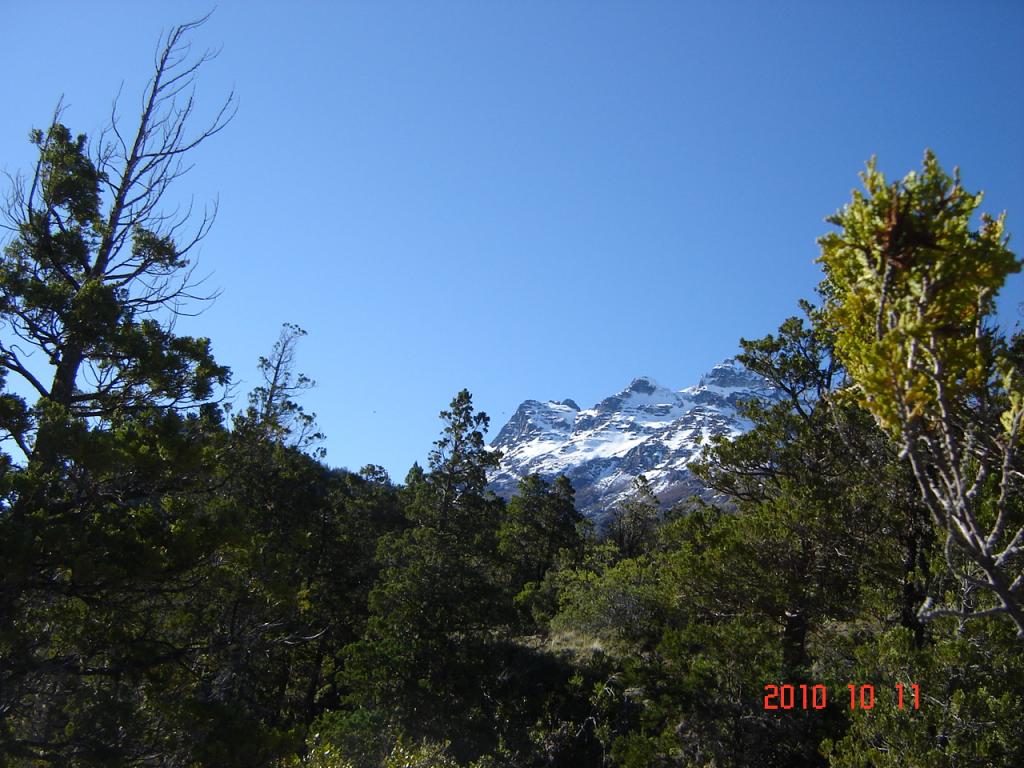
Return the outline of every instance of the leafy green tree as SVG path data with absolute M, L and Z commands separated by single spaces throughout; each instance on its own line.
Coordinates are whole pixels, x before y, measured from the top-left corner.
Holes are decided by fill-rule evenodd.
M 933 540 L 910 472 L 901 467 L 894 449 L 861 409 L 836 402 L 833 391 L 844 383 L 845 371 L 832 354 L 832 337 L 819 325 L 807 326 L 800 318 L 784 321 L 777 334 L 753 341 L 744 340 L 740 361 L 771 383 L 784 397 L 775 403 L 749 403 L 747 413 L 755 429 L 731 441 L 720 440 L 697 470 L 714 489 L 731 497 L 744 515 L 740 525 L 749 528 L 748 555 L 753 566 L 747 574 L 755 591 L 766 597 L 771 590 L 755 586 L 759 580 L 782 588 L 771 611 L 783 627 L 784 657 L 791 673 L 806 665 L 808 632 L 823 618 L 848 618 L 867 606 L 861 602 L 868 589 L 887 595 L 879 608 L 888 612 L 898 607 L 900 619 L 921 641 L 923 628 L 917 617 L 928 575 L 926 554 Z M 818 321 L 818 312 L 804 304 L 811 321 Z
M 160 46 L 137 125 L 129 131 L 117 118 L 95 144 L 71 133 L 55 116 L 49 128 L 31 132 L 39 156 L 30 177 L 16 180 L 6 212 L 13 234 L 0 259 L 0 367 L 6 379 L 17 377 L 38 399 L 31 405 L 19 395 L 3 393 L 0 426 L 23 454 L 18 464 L 5 455 L 4 496 L 0 517 L 0 690 L 0 753 L 29 764 L 136 764 L 158 754 L 167 765 L 183 761 L 195 745 L 197 724 L 212 717 L 189 669 L 204 655 L 207 627 L 189 602 L 232 529 L 216 501 L 216 487 L 208 468 L 221 462 L 226 436 L 212 396 L 228 379 L 228 370 L 214 361 L 208 339 L 177 336 L 173 331 L 174 312 L 195 293 L 188 253 L 208 230 L 213 218 L 205 215 L 187 236 L 189 217 L 169 218 L 159 208 L 165 192 L 183 173 L 186 153 L 222 129 L 230 117 L 231 97 L 206 127 L 191 134 L 193 100 L 182 98 L 208 55 L 189 60 L 187 37 L 199 22 L 174 28 Z
M 566 581 L 562 609 L 553 624 L 561 634 L 595 638 L 620 668 L 614 685 L 603 686 L 603 737 L 617 765 L 822 765 L 819 742 L 841 736 L 846 723 L 837 711 L 779 718 L 762 707 L 765 683 L 830 682 L 843 678 L 854 651 L 842 642 L 853 626 L 879 633 L 904 625 L 919 648 L 929 641 L 917 616 L 929 578 L 928 562 L 935 549 L 911 471 L 897 459 L 897 452 L 864 411 L 834 401 L 833 392 L 844 380 L 844 371 L 832 354 L 830 334 L 814 323 L 818 312 L 805 305 L 813 325 L 792 317 L 772 336 L 743 343 L 742 363 L 773 384 L 780 398 L 744 406 L 754 428 L 740 437 L 715 443 L 696 469 L 725 504 L 721 510 L 704 503 L 675 513 L 634 556 Z
M 32 130 L 31 139 L 38 149 L 38 159 L 30 178 L 17 180 L 6 214 L 16 235 L 0 260 L 0 312 L 9 335 L 0 345 L 0 368 L 22 379 L 40 400 L 24 423 L 29 428 L 10 433 L 26 455 L 53 463 L 56 442 L 76 420 L 109 418 L 149 407 L 186 407 L 209 400 L 215 386 L 226 382 L 227 370 L 213 361 L 209 340 L 174 335 L 171 320 L 181 303 L 195 297 L 189 254 L 210 228 L 213 215 L 204 215 L 187 235 L 188 215 L 176 220 L 159 209 L 166 191 L 187 170 L 183 156 L 226 126 L 234 101 L 230 96 L 206 127 L 193 132 L 194 101 L 183 98 L 209 53 L 189 61 L 187 37 L 202 21 L 173 28 L 158 52 L 156 66 L 143 97 L 143 110 L 134 129 L 127 131 L 115 113 L 112 123 L 91 148 L 84 135 L 75 136 L 55 117 L 48 130 Z M 48 363 L 49 371 L 41 371 L 29 361 L 26 349 Z
M 949 614 L 979 617 L 995 612 L 1009 617 L 1024 640 L 1024 518 L 1020 501 L 1020 434 L 1024 411 L 1019 355 L 990 325 L 996 294 L 1009 274 L 1020 270 L 1020 262 L 1008 248 L 1003 217 L 982 216 L 980 229 L 971 226 L 982 196 L 965 191 L 956 172 L 951 178 L 940 167 L 933 153 L 927 152 L 921 171 L 890 185 L 872 160 L 862 175 L 865 191 L 829 220 L 839 228 L 820 239 L 825 274 L 825 319 L 836 338 L 836 352 L 852 378 L 851 392 L 897 442 L 912 465 L 923 498 L 945 542 L 947 568 L 968 586 L 969 601 L 939 597 L 938 606 L 926 612 L 930 616 Z
M 218 486 L 218 502 L 234 525 L 231 536 L 218 550 L 218 564 L 194 597 L 208 629 L 203 665 L 193 670 L 200 683 L 197 698 L 223 708 L 191 755 L 209 765 L 258 765 L 284 753 L 301 751 L 310 727 L 325 713 L 341 708 L 344 691 L 338 684 L 346 646 L 357 640 L 366 626 L 368 593 L 378 574 L 374 556 L 377 539 L 396 525 L 397 492 L 382 469 L 368 466 L 361 475 L 328 469 L 313 455 L 303 452 L 316 432 L 315 422 L 293 398 L 305 390 L 308 379 L 294 374 L 297 327 L 286 325 L 270 356 L 259 358 L 265 382 L 249 395 L 249 407 L 234 418 L 223 461 L 210 467 Z
M 364 638 L 351 649 L 347 678 L 354 691 L 349 701 L 368 712 L 351 716 L 364 718 L 374 731 L 380 732 L 379 715 L 401 732 L 417 739 L 452 740 L 456 755 L 464 755 L 494 740 L 493 706 L 486 694 L 488 680 L 494 678 L 486 657 L 491 633 L 510 612 L 500 599 L 497 575 L 497 536 L 503 505 L 487 489 L 487 471 L 496 466 L 500 456 L 483 442 L 489 418 L 474 411 L 470 394 L 464 389 L 453 400 L 449 409 L 441 412 L 445 430 L 429 456 L 429 473 L 414 467 L 405 487 L 405 513 L 410 527 L 381 541 L 378 555 L 383 571 L 369 598 L 370 617 Z M 376 734 L 368 733 L 365 738 L 372 743 Z
M 459 768 L 458 764 L 446 752 L 446 745 L 426 742 L 418 745 L 411 745 L 398 741 L 381 764 L 381 768 Z M 348 760 L 334 747 L 327 745 L 314 748 L 308 755 L 301 759 L 294 759 L 283 764 L 282 768 L 354 768 L 354 764 Z
M 912 634 L 900 627 L 878 635 L 856 648 L 848 666 L 850 679 L 875 686 L 876 708 L 847 712 L 851 724 L 842 737 L 825 741 L 821 748 L 834 768 L 892 768 L 909 765 L 937 768 L 960 766 L 1013 767 L 1024 761 L 1024 746 L 1019 735 L 1019 714 L 1024 703 L 1024 657 L 1008 623 L 1003 622 L 937 618 L 934 623 L 933 642 L 922 648 L 916 646 Z M 903 705 L 900 709 L 896 682 L 903 686 Z
M 238 736 L 245 739 L 245 750 L 223 733 L 210 735 L 232 753 L 212 761 L 221 764 L 258 764 L 277 753 L 300 745 L 307 729 L 322 712 L 340 706 L 343 691 L 335 680 L 343 665 L 343 648 L 357 639 L 365 627 L 367 594 L 377 571 L 373 559 L 375 541 L 381 532 L 374 518 L 377 505 L 387 500 L 387 489 L 377 489 L 356 475 L 331 470 L 297 448 L 271 439 L 259 425 L 236 420 L 224 462 L 216 467 L 220 501 L 237 525 L 230 541 L 218 550 L 219 563 L 197 595 L 208 633 L 207 661 L 201 673 L 203 696 L 233 711 Z M 261 752 L 253 751 L 262 736 Z
M 634 480 L 632 495 L 612 514 L 605 533 L 606 537 L 617 546 L 621 556 L 629 558 L 637 556 L 651 547 L 656 529 L 662 517 L 658 500 L 645 476 L 641 475 Z
M 535 473 L 520 481 L 516 495 L 509 501 L 498 535 L 498 552 L 507 567 L 506 576 L 509 583 L 509 592 L 525 614 L 522 619 L 528 624 L 533 616 L 550 615 L 554 607 L 550 592 L 544 589 L 544 580 L 549 570 L 556 566 L 564 556 L 578 560 L 583 546 L 582 532 L 583 518 L 575 508 L 573 487 L 567 477 L 561 475 L 551 484 Z

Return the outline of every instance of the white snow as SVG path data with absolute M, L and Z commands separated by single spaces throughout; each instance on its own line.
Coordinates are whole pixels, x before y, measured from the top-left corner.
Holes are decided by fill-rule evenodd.
M 733 395 L 742 398 L 763 396 L 771 390 L 730 358 L 704 375 L 698 385 L 676 391 L 661 386 L 649 377 L 638 377 L 627 387 L 590 408 L 578 410 L 559 402 L 528 401 L 522 405 L 530 427 L 502 448 L 505 453 L 500 471 L 491 479 L 508 483 L 535 471 L 549 477 L 564 473 L 597 493 L 605 510 L 631 492 L 634 476 L 642 472 L 657 490 L 667 490 L 682 469 L 701 454 L 701 449 L 715 434 L 738 435 L 751 427 L 726 400 Z M 715 384 L 715 378 L 738 382 L 734 387 Z M 644 453 L 630 455 L 637 449 Z M 652 392 L 639 391 L 651 387 Z

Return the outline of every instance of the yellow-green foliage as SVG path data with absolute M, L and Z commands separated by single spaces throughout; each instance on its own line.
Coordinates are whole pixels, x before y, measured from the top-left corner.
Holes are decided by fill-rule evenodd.
M 399 741 L 382 764 L 382 768 L 458 768 L 458 764 L 446 752 L 447 746 L 442 744 L 425 743 L 413 746 Z M 285 764 L 285 768 L 353 768 L 353 764 L 336 749 L 328 745 L 323 745 L 314 748 L 305 758 L 294 758 Z
M 982 216 L 980 229 L 971 229 L 971 219 L 983 196 L 966 192 L 960 185 L 958 172 L 952 178 L 944 173 L 929 150 L 920 173 L 911 172 L 900 182 L 889 185 L 872 160 L 861 175 L 866 191 L 854 191 L 852 202 L 828 220 L 840 229 L 819 239 L 825 274 L 825 320 L 836 335 L 836 351 L 852 377 L 862 403 L 890 433 L 899 434 L 910 421 L 920 418 L 927 424 L 938 416 L 940 383 L 949 403 L 985 386 L 992 372 L 983 342 L 976 335 L 976 329 L 994 309 L 993 298 L 1009 274 L 1020 270 L 1020 263 L 1007 247 L 1003 217 Z

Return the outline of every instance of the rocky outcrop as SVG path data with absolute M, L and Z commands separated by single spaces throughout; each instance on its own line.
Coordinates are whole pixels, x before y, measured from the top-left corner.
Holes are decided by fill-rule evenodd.
M 491 476 L 491 486 L 499 495 L 512 496 L 520 478 L 536 472 L 549 479 L 563 473 L 573 482 L 579 509 L 590 518 L 600 519 L 631 494 L 635 478 L 643 473 L 665 506 L 703 490 L 687 466 L 699 456 L 704 445 L 715 435 L 737 436 L 751 426 L 739 413 L 739 403 L 752 399 L 774 399 L 777 393 L 762 379 L 731 358 L 715 366 L 695 386 L 675 391 L 662 386 L 649 377 L 637 377 L 623 390 L 604 399 L 591 408 L 581 410 L 575 401 L 524 401 L 491 443 L 504 453 L 501 468 Z

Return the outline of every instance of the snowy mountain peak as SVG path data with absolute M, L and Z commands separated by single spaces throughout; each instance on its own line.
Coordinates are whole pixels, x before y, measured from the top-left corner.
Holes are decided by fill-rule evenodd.
M 650 377 L 643 376 L 634 379 L 623 392 L 633 392 L 645 394 L 651 394 L 662 388 Z
M 759 376 L 749 371 L 734 358 L 729 358 L 715 366 L 700 379 L 697 388 L 716 386 L 721 388 L 738 389 L 759 389 L 765 386 L 764 380 Z
M 605 414 L 622 411 L 642 411 L 663 408 L 674 408 L 680 406 L 682 401 L 677 393 L 659 384 L 650 377 L 640 377 L 635 379 L 624 389 L 613 395 L 605 398 L 586 413 Z
M 745 399 L 775 397 L 775 393 L 762 378 L 747 370 L 732 357 L 714 366 L 692 387 L 674 392 L 647 376 L 636 377 L 626 388 L 583 410 L 573 401 L 524 401 L 491 443 L 505 454 L 500 468 L 492 477 L 492 487 L 501 495 L 511 496 L 521 478 L 536 471 L 549 479 L 565 473 L 576 487 L 578 507 L 591 517 L 602 518 L 630 494 L 635 477 L 644 473 L 665 505 L 702 490 L 687 468 L 713 434 L 737 435 L 750 427 L 737 413 L 738 404 Z
M 491 443 L 493 447 L 505 449 L 509 445 L 521 445 L 528 441 L 549 442 L 571 433 L 579 408 L 570 398 L 560 402 L 529 400 L 523 402 Z

